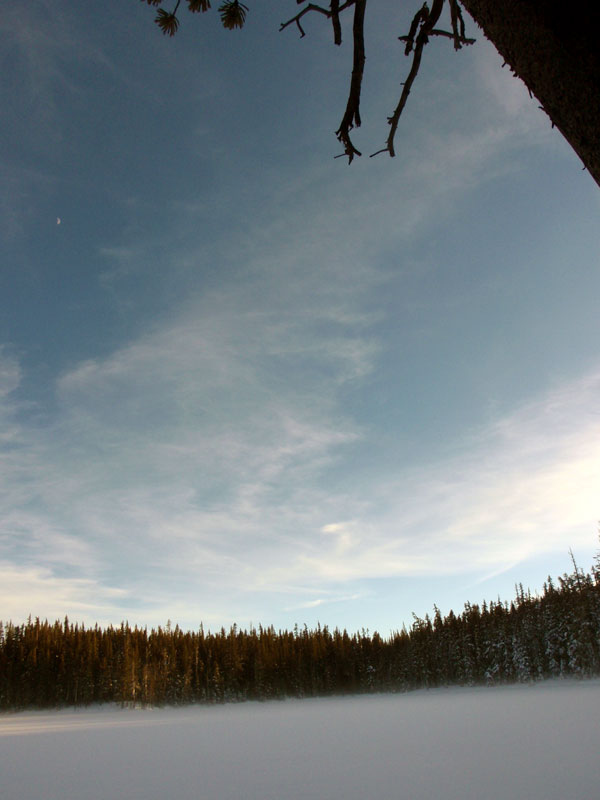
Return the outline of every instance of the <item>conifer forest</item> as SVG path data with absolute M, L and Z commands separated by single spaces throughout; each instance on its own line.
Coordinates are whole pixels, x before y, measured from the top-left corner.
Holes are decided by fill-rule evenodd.
M 317 626 L 316 630 L 295 627 L 293 631 L 276 631 L 272 626 L 242 630 L 234 625 L 230 630 L 185 632 L 170 624 L 149 631 L 123 623 L 118 627 L 93 628 L 78 624 L 33 620 L 21 625 L 0 622 L 0 710 L 73 706 L 112 702 L 124 705 L 152 705 L 227 702 L 374 692 L 401 692 L 426 687 L 526 682 L 557 677 L 585 677 L 600 674 L 600 562 L 587 574 L 574 564 L 574 571 L 553 582 L 549 577 L 541 594 L 534 596 L 519 585 L 513 602 L 484 602 L 481 606 L 467 603 L 459 615 L 450 612 L 444 618 L 435 606 L 433 617 L 415 618 L 409 631 L 405 627 L 388 638 L 366 631 L 355 633 Z

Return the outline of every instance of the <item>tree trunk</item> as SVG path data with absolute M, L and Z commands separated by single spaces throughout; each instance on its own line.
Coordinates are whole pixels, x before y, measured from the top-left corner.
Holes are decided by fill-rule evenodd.
M 554 3 L 550 0 L 459 0 L 516 75 L 522 80 L 578 155 L 596 182 L 600 185 L 600 4 L 598 0 L 578 0 L 570 7 L 564 2 Z

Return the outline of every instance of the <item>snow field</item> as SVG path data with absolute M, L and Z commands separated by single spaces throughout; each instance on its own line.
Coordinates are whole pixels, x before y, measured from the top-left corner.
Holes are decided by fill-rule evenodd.
M 52 712 L 30 712 L 0 715 L 0 797 L 4 800 L 333 800 L 588 800 L 600 798 L 600 680 L 554 681 L 528 686 L 436 689 L 405 694 L 298 700 L 205 707 L 201 706 L 147 710 L 108 707 Z

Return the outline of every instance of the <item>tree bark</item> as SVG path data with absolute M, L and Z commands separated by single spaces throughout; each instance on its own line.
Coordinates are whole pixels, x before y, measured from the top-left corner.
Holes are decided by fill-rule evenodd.
M 578 0 L 570 6 L 563 2 L 555 3 L 550 0 L 459 0 L 516 75 L 522 80 L 575 151 L 600 187 L 600 3 L 596 0 Z

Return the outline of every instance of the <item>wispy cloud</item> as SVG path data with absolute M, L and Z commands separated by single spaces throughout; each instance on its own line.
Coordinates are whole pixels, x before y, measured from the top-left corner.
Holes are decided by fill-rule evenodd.
M 32 117 L 36 123 L 38 143 L 45 139 L 47 144 L 60 140 L 61 134 L 58 111 L 63 93 L 82 95 L 84 90 L 70 66 L 73 62 L 101 64 L 116 76 L 117 72 L 101 48 L 94 44 L 89 35 L 85 34 L 77 16 L 71 13 L 68 7 L 45 0 L 33 0 L 25 6 L 6 6 L 0 22 L 0 30 L 10 46 L 12 65 L 21 67 L 17 73 L 21 78 L 15 97 L 26 106 L 29 112 L 24 130 L 32 126 Z
M 316 315 L 299 315 L 288 322 L 280 313 L 245 312 L 238 303 L 217 293 L 179 318 L 102 360 L 88 361 L 63 375 L 57 383 L 58 417 L 48 429 L 20 430 L 20 448 L 7 454 L 3 467 L 4 505 L 2 554 L 16 563 L 59 571 L 69 568 L 89 580 L 136 586 L 147 597 L 152 575 L 181 576 L 189 588 L 197 583 L 202 597 L 233 581 L 249 587 L 257 582 L 260 560 L 279 559 L 288 546 L 295 547 L 309 511 L 306 502 L 318 489 L 319 478 L 360 433 L 351 420 L 340 414 L 335 393 L 343 383 L 368 369 L 369 347 L 353 334 L 346 341 L 336 324 L 336 334 L 318 345 L 312 329 Z M 11 381 L 16 366 L 6 361 L 3 371 Z
M 18 387 L 21 380 L 21 367 L 16 357 L 10 355 L 7 351 L 5 347 L 0 346 L 0 398 L 4 398 L 14 391 Z
M 0 582 L 3 588 L 2 607 L 2 619 L 19 623 L 24 621 L 24 610 L 29 608 L 35 617 L 36 610 L 43 609 L 41 616 L 50 620 L 60 619 L 67 614 L 74 620 L 98 621 L 105 624 L 115 623 L 115 615 L 122 615 L 124 600 L 128 594 L 122 589 L 108 587 L 84 578 L 70 577 L 57 577 L 50 569 L 42 567 L 21 567 L 12 563 L 4 563 L 0 562 Z
M 500 571 L 538 553 L 565 550 L 568 545 L 587 546 L 596 524 L 600 483 L 600 422 L 595 412 L 600 385 L 600 376 L 596 372 L 531 403 L 473 435 L 453 458 L 429 465 L 415 472 L 408 471 L 393 481 L 384 478 L 372 495 L 372 514 L 358 521 L 325 525 L 319 553 L 310 555 L 305 566 L 331 580 L 402 575 L 448 574 L 481 570 L 483 574 Z
M 540 551 L 552 551 L 588 541 L 597 517 L 600 423 L 594 412 L 600 377 L 595 373 L 535 401 L 472 435 L 452 458 L 393 475 L 376 471 L 358 493 L 349 494 L 331 470 L 361 442 L 362 433 L 341 410 L 335 376 L 347 374 L 348 348 L 312 351 L 310 331 L 306 335 L 308 358 L 327 365 L 325 376 L 305 364 L 288 385 L 257 343 L 271 338 L 269 316 L 239 316 L 235 306 L 226 317 L 214 298 L 195 318 L 183 317 L 104 360 L 84 363 L 59 380 L 60 415 L 51 429 L 19 432 L 19 448 L 9 448 L 1 470 L 4 494 L 2 553 L 6 577 L 31 591 L 14 591 L 14 613 L 36 612 L 34 600 L 44 591 L 51 605 L 86 615 L 85 596 L 93 597 L 87 618 L 104 608 L 136 613 L 130 597 L 137 597 L 140 618 L 160 619 L 196 596 L 190 607 L 204 619 L 217 618 L 222 607 L 243 609 L 265 596 L 287 597 L 283 608 L 307 608 L 357 594 L 342 588 L 369 578 L 496 571 Z M 293 346 L 283 349 L 295 365 L 302 351 L 302 332 L 294 326 Z M 1 370 L 13 387 L 17 367 L 8 359 Z M 161 590 L 153 589 L 159 575 Z

